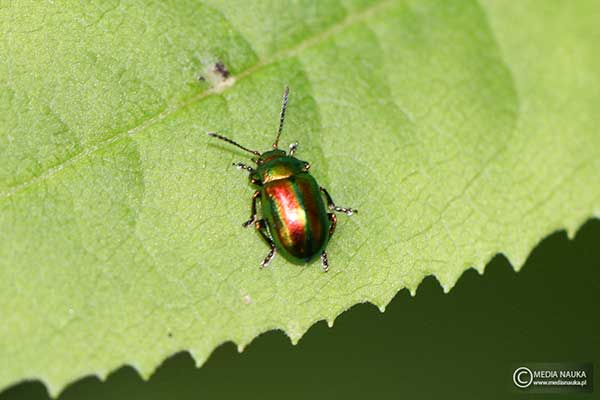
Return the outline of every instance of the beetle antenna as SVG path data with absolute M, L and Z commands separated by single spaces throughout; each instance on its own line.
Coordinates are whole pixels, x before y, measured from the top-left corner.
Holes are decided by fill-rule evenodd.
M 280 120 L 276 138 L 274 144 L 273 143 L 273 148 L 277 149 L 279 140 L 283 127 L 284 122 L 285 114 L 287 107 L 289 91 L 289 88 L 286 84 L 284 91 L 282 103 L 282 106 L 280 114 Z
M 251 153 L 256 155 L 260 157 L 261 153 L 255 150 L 252 150 L 245 147 L 228 138 L 213 132 L 208 132 L 207 134 L 212 137 L 222 140 L 235 146 L 243 150 Z

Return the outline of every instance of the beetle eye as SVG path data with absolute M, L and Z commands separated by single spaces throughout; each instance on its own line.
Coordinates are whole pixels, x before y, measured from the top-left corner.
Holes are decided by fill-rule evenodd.
M 304 170 L 308 171 L 310 168 L 310 164 L 307 162 L 305 162 L 304 165 Z

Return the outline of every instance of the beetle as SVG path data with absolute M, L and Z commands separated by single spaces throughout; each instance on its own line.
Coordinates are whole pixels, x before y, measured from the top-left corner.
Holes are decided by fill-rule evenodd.
M 309 172 L 310 164 L 295 157 L 298 144 L 292 142 L 287 153 L 278 147 L 279 141 L 283 128 L 288 101 L 289 87 L 285 86 L 277 134 L 271 150 L 261 152 L 247 148 L 228 138 L 210 131 L 209 136 L 222 140 L 256 156 L 252 160 L 257 166 L 253 167 L 240 162 L 232 163 L 236 168 L 249 172 L 249 181 L 258 187 L 252 197 L 250 219 L 242 224 L 243 228 L 253 226 L 271 249 L 260 265 L 261 269 L 268 266 L 278 251 L 283 257 L 294 264 L 307 264 L 320 256 L 323 269 L 326 273 L 329 269 L 328 257 L 325 249 L 335 230 L 337 221 L 336 212 L 341 212 L 350 215 L 357 213 L 356 209 L 340 207 L 335 204 L 326 189 L 320 186 Z M 257 212 L 257 200 L 261 203 L 262 218 L 259 219 Z

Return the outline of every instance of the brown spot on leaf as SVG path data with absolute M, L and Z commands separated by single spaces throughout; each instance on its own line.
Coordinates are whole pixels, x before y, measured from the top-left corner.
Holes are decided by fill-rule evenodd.
M 224 80 L 228 78 L 230 75 L 230 73 L 223 63 L 224 62 L 218 61 L 217 61 L 214 66 L 214 71 L 220 75 Z
M 226 88 L 229 87 L 235 83 L 235 79 L 228 70 L 223 62 L 218 61 L 205 65 L 205 69 L 198 74 L 197 77 L 198 82 L 202 82 L 208 84 L 208 90 L 215 92 L 220 92 Z

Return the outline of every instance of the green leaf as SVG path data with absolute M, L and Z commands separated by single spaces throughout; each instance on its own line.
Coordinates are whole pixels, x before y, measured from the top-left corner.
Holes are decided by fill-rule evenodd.
M 295 343 L 314 322 L 325 318 L 332 325 L 336 316 L 357 302 L 372 302 L 382 309 L 402 287 L 414 293 L 424 277 L 433 273 L 447 292 L 467 268 L 482 270 L 492 255 L 502 251 L 518 270 L 535 244 L 550 232 L 565 227 L 570 234 L 589 216 L 600 216 L 600 74 L 598 3 L 591 0 L 574 2 L 521 1 L 508 7 L 500 1 L 304 1 L 291 6 L 275 1 L 248 2 L 190 1 L 161 2 L 12 2 L 0 4 L 0 316 L 0 388 L 24 379 L 41 378 L 54 396 L 70 381 L 91 373 L 103 377 L 122 364 L 130 364 L 146 377 L 170 354 L 188 349 L 200 366 L 223 341 L 234 341 L 241 349 L 263 331 L 283 329 Z M 282 142 L 299 141 L 298 157 L 311 162 L 313 173 L 339 204 L 359 208 L 360 214 L 347 218 L 341 214 L 335 236 L 328 247 L 331 271 L 325 275 L 317 263 L 299 268 L 278 256 L 267 270 L 257 268 L 268 249 L 256 234 L 239 226 L 248 217 L 252 190 L 245 175 L 231 167 L 232 161 L 247 161 L 247 154 L 204 135 L 215 130 L 254 149 L 266 150 L 274 138 L 283 85 L 291 86 L 291 98 Z M 232 73 L 227 80 L 213 70 L 218 60 Z

